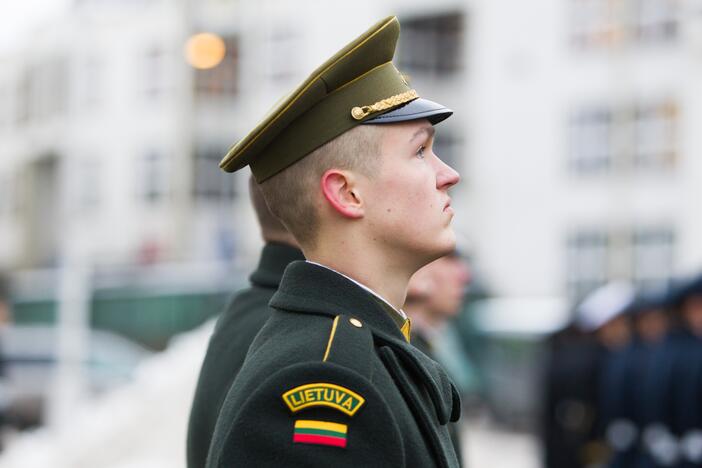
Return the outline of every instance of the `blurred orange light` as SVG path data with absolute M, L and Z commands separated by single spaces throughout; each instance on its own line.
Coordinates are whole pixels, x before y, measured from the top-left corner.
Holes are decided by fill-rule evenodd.
M 185 45 L 185 56 L 188 63 L 195 68 L 200 69 L 209 69 L 218 65 L 224 57 L 226 52 L 226 47 L 222 38 L 216 34 L 208 33 L 200 33 L 194 35 L 189 38 Z

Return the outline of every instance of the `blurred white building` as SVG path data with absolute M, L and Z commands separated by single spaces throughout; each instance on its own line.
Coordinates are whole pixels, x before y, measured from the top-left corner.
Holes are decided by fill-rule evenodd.
M 609 278 L 632 278 L 642 285 L 656 285 L 674 275 L 702 267 L 702 158 L 702 136 L 693 129 L 702 119 L 702 14 L 695 0 L 540 0 L 518 3 L 501 0 L 438 1 L 400 0 L 342 2 L 271 0 L 147 0 L 135 1 L 77 0 L 65 16 L 28 37 L 13 56 L 0 58 L 0 92 L 0 266 L 31 267 L 54 264 L 66 251 L 82 253 L 97 264 L 220 260 L 256 254 L 259 239 L 246 197 L 246 174 L 226 175 L 216 167 L 227 147 L 243 135 L 273 103 L 334 51 L 385 14 L 398 14 L 403 26 L 396 63 L 422 95 L 452 106 L 457 113 L 439 128 L 435 151 L 462 172 L 463 182 L 455 191 L 456 225 L 468 244 L 479 270 L 495 294 L 513 296 L 536 295 L 577 297 Z M 212 70 L 193 70 L 182 57 L 186 38 L 199 31 L 217 32 L 228 46 L 225 60 Z
M 702 195 L 702 139 L 695 129 L 702 120 L 702 27 L 700 2 L 680 0 L 541 0 L 535 2 L 475 1 L 471 8 L 470 96 L 466 102 L 471 113 L 468 177 L 470 188 L 467 228 L 475 240 L 475 251 L 489 281 L 499 293 L 514 295 L 542 295 L 565 294 L 574 299 L 610 278 L 631 278 L 640 286 L 656 286 L 671 276 L 702 269 L 702 225 L 700 214 Z

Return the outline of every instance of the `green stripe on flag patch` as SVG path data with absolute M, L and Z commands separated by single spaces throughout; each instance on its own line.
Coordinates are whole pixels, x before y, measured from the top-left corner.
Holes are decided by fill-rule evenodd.
M 347 434 L 340 432 L 333 431 L 318 429 L 304 429 L 296 428 L 295 431 L 296 434 L 310 434 L 323 435 L 337 437 L 341 437 L 345 438 Z

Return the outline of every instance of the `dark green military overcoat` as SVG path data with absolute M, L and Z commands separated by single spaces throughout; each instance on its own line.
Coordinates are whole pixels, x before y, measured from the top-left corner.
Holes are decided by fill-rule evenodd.
M 222 407 L 208 457 L 207 467 L 457 467 L 458 463 L 448 434 L 447 423 L 456 420 L 460 413 L 460 401 L 456 390 L 441 367 L 407 342 L 393 319 L 373 295 L 345 277 L 325 267 L 306 262 L 293 262 L 286 270 L 278 291 L 271 300 L 272 315 L 252 344 L 245 362 Z
M 435 350 L 430 340 L 422 330 L 415 328 L 413 328 L 411 336 L 411 344 L 421 351 L 431 359 L 436 360 Z M 459 423 L 449 423 L 449 433 L 458 459 L 461 464 L 463 452 L 462 449 L 462 438 Z
M 270 315 L 268 303 L 277 289 L 286 266 L 292 261 L 305 258 L 300 250 L 284 244 L 269 243 L 264 246 L 258 266 L 250 277 L 251 286 L 236 295 L 218 321 L 213 334 L 210 340 L 197 385 L 188 427 L 187 442 L 187 468 L 204 468 L 208 449 L 219 411 L 226 394 L 241 366 L 252 341 Z

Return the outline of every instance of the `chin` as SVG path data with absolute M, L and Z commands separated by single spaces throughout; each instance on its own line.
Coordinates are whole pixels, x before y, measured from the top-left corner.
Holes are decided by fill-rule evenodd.
M 438 238 L 443 242 L 437 243 L 437 248 L 441 253 L 436 257 L 439 258 L 449 254 L 455 251 L 456 247 L 456 238 L 455 234 L 453 230 L 449 228 L 447 232 Z
M 455 237 L 452 235 L 450 239 L 443 240 L 443 242 L 438 242 L 421 250 L 422 254 L 420 256 L 422 260 L 420 268 L 438 259 L 454 252 L 456 246 Z

